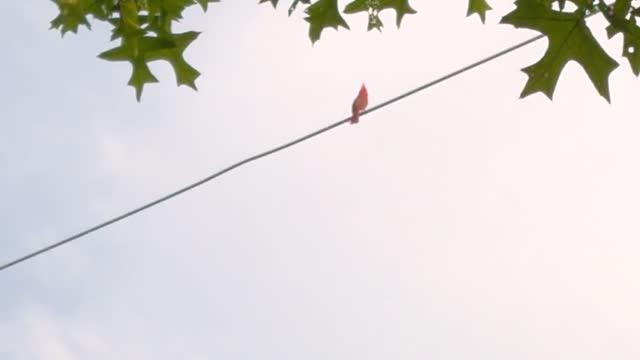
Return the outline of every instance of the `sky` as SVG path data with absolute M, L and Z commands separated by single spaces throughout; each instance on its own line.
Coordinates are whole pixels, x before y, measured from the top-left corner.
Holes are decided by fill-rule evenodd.
M 343 126 L 286 151 L 241 168 L 180 197 L 65 246 L 0 273 L 0 360 L 152 359 L 444 359 L 636 359 L 640 357 L 640 283 L 635 279 L 640 270 L 640 187 L 640 123 L 636 117 L 640 84 L 620 56 L 620 38 L 607 42 L 607 51 L 622 64 L 611 76 L 611 105 L 598 95 L 580 66 L 571 62 L 562 74 L 553 102 L 540 94 L 518 99 L 527 77 L 520 70 L 541 58 L 547 42 L 541 41 L 367 116 L 356 126 Z M 222 1 L 204 14 L 194 6 L 179 27 L 203 32 L 185 55 L 202 73 L 197 91 L 177 86 L 167 63 L 154 63 L 151 68 L 162 82 L 146 87 L 140 104 L 127 84 L 129 65 L 105 62 L 95 56 L 110 47 L 108 29 L 101 25 L 63 37 L 47 28 L 57 9 L 51 1 L 6 2 L 0 15 L 3 84 L 0 91 L 0 263 L 4 263 L 157 198 L 246 157 L 347 117 L 360 84 L 366 82 L 373 105 L 535 35 L 497 22 L 511 2 L 496 3 L 484 26 L 477 17 L 465 18 L 465 1 L 413 2 L 418 14 L 405 17 L 401 30 L 395 29 L 393 13 L 383 13 L 384 32 L 365 32 L 366 16 L 349 16 L 352 31 L 325 31 L 321 40 L 312 46 L 301 14 L 288 18 L 285 10 L 246 1 Z M 601 25 L 594 32 L 599 39 L 605 36 Z

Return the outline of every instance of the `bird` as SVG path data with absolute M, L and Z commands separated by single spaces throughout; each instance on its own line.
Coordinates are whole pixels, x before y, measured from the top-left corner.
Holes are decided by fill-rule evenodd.
M 366 87 L 363 83 L 359 92 L 352 105 L 352 116 L 350 120 L 350 124 L 354 124 L 358 123 L 360 114 L 364 110 L 365 110 L 368 105 L 368 92 Z

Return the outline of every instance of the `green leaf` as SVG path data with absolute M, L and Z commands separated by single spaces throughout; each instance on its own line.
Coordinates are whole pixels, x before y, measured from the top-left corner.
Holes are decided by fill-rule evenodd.
M 274 8 L 276 8 L 278 3 L 278 0 L 260 0 L 259 3 L 261 3 L 270 2 Z
M 624 32 L 623 49 L 622 55 L 627 58 L 633 72 L 636 76 L 640 75 L 640 36 L 637 35 L 640 33 L 640 27 L 637 26 L 635 18 L 631 18 L 629 21 L 632 23 L 635 29 L 635 34 L 625 33 Z
M 565 6 L 566 6 L 566 0 L 558 0 L 560 10 L 564 10 Z
M 205 10 L 205 13 L 208 9 L 208 4 L 211 3 L 217 3 L 220 1 L 218 0 L 197 0 L 197 1 L 201 6 L 204 12 Z
M 136 89 L 136 100 L 140 101 L 141 95 L 145 84 L 158 82 L 148 67 L 147 62 L 153 58 L 153 52 L 158 52 L 176 47 L 175 43 L 168 40 L 155 37 L 143 36 L 136 36 L 134 37 L 127 37 L 123 38 L 122 45 L 104 52 L 97 56 L 100 58 L 109 61 L 126 61 L 132 64 L 132 75 L 128 84 Z
M 147 31 L 141 27 L 141 24 L 146 24 L 148 21 L 148 16 L 138 16 L 137 21 L 140 24 L 137 29 L 135 27 L 131 27 L 127 28 L 127 24 L 122 17 L 115 17 L 108 20 L 108 21 L 113 27 L 112 31 L 111 42 L 124 36 L 141 36 L 145 35 Z
M 482 22 L 485 23 L 486 17 L 486 12 L 492 9 L 486 1 L 487 0 L 469 0 L 468 7 L 467 16 L 470 16 L 474 14 L 478 14 Z
M 369 18 L 368 25 L 368 31 L 375 29 L 379 30 L 383 27 L 383 23 L 379 17 L 379 13 L 380 9 L 377 3 L 373 2 L 369 0 L 355 0 L 350 3 L 346 5 L 345 9 L 342 11 L 346 14 L 353 14 L 361 12 L 367 13 Z
M 136 0 L 121 0 L 119 4 L 120 12 L 120 30 L 122 34 L 132 34 L 136 33 L 140 31 L 140 24 L 138 14 L 138 8 Z
M 626 15 L 631 9 L 631 0 L 616 0 L 616 1 L 613 6 L 614 15 L 623 17 L 624 18 Z
M 602 48 L 592 34 L 585 22 L 584 15 L 577 11 L 573 13 L 566 13 L 553 10 L 538 0 L 516 0 L 517 8 L 502 19 L 501 23 L 510 24 L 518 28 L 526 28 L 538 31 L 547 36 L 549 43 L 546 53 L 539 61 L 523 70 L 529 78 L 520 96 L 525 97 L 536 92 L 542 92 L 551 100 L 559 77 L 565 65 L 570 61 L 575 61 L 581 65 L 602 97 L 610 101 L 608 81 L 609 75 L 618 65 Z
M 117 9 L 118 0 L 95 0 L 91 9 L 91 14 L 97 19 L 104 21 L 108 20 Z
M 189 6 L 195 3 L 195 0 L 146 0 L 148 5 L 148 9 L 150 14 L 160 14 L 166 17 L 170 20 L 178 20 L 182 19 L 182 12 Z
M 379 6 L 381 11 L 385 9 L 392 9 L 396 11 L 396 24 L 399 29 L 402 20 L 405 15 L 410 14 L 415 14 L 416 12 L 410 5 L 408 0 L 378 0 L 380 4 Z
M 308 7 L 305 11 L 307 14 L 306 21 L 310 23 L 309 36 L 312 42 L 315 43 L 320 37 L 323 30 L 329 27 L 338 29 L 339 25 L 349 30 L 349 27 L 340 14 L 338 7 L 338 0 L 319 0 Z
M 635 16 L 630 16 L 627 20 L 627 16 L 631 10 L 631 0 L 617 0 L 611 8 L 602 2 L 599 3 L 599 8 L 609 23 L 609 26 L 606 28 L 609 39 L 619 33 L 623 33 L 623 48 L 622 55 L 627 58 L 633 72 L 636 76 L 640 75 L 640 27 L 637 25 Z
M 288 15 L 291 16 L 292 14 L 296 9 L 299 3 L 308 4 L 310 4 L 310 0 L 294 0 L 290 6 L 288 10 Z
M 63 36 L 70 31 L 74 33 L 77 33 L 79 26 L 84 25 L 91 30 L 91 26 L 87 19 L 87 15 L 89 11 L 91 4 L 90 0 L 53 0 L 59 8 L 59 15 L 50 22 L 51 29 L 60 29 Z
M 136 92 L 136 98 L 138 102 L 140 101 L 144 85 L 150 83 L 157 83 L 158 81 L 155 77 L 151 72 L 146 62 L 141 59 L 136 58 L 131 62 L 133 67 L 132 76 L 127 84 L 135 88 Z
M 407 14 L 413 14 L 417 12 L 413 9 L 412 9 L 407 0 L 383 0 L 379 1 L 363 0 L 355 0 L 348 4 L 347 4 L 343 12 L 346 14 L 353 14 L 361 12 L 367 13 L 369 17 L 368 28 L 369 31 L 374 29 L 381 30 L 383 24 L 379 16 L 379 12 L 388 9 L 396 10 L 396 24 L 399 28 L 403 17 Z
M 175 45 L 171 47 L 160 48 L 149 51 L 147 57 L 148 61 L 164 60 L 170 63 L 175 73 L 178 86 L 185 85 L 197 90 L 195 83 L 195 80 L 201 75 L 198 71 L 186 62 L 183 55 L 186 48 L 198 37 L 200 33 L 192 31 L 178 34 L 171 34 L 167 40 L 172 42 Z
M 373 5 L 375 4 L 369 0 L 355 0 L 350 3 L 346 5 L 343 11 L 346 14 L 354 14 L 360 12 L 368 12 L 373 9 L 374 9 Z
M 609 23 L 606 29 L 608 37 L 611 38 L 621 32 L 633 32 L 630 28 L 631 23 L 625 18 L 631 9 L 631 0 L 617 0 L 612 7 L 609 6 L 602 2 L 598 4 L 600 10 Z

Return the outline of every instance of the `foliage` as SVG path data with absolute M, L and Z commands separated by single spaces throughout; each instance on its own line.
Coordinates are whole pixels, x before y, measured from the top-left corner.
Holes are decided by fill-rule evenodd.
M 587 17 L 599 13 L 608 21 L 607 33 L 610 38 L 618 34 L 623 35 L 623 47 L 622 56 L 626 58 L 636 76 L 640 74 L 640 29 L 635 18 L 640 17 L 640 8 L 632 7 L 632 0 L 615 0 L 609 5 L 603 0 L 515 0 L 515 9 L 501 19 L 501 23 L 534 30 L 547 37 L 549 45 L 543 57 L 536 63 L 523 69 L 529 78 L 522 92 L 522 97 L 541 91 L 551 99 L 563 68 L 570 61 L 575 61 L 583 67 L 597 90 L 605 99 L 610 100 L 608 80 L 610 74 L 619 65 L 603 49 L 592 33 L 586 21 Z M 168 61 L 175 73 L 178 85 L 184 85 L 196 89 L 195 81 L 201 74 L 184 59 L 184 51 L 200 34 L 194 31 L 176 33 L 171 29 L 174 22 L 181 20 L 184 10 L 197 4 L 206 12 L 210 4 L 220 0 L 52 0 L 59 7 L 59 15 L 51 21 L 51 27 L 60 30 L 63 36 L 68 32 L 76 33 L 81 25 L 91 28 L 90 18 L 110 24 L 112 28 L 111 41 L 118 41 L 119 45 L 100 54 L 100 58 L 111 61 L 126 61 L 132 65 L 132 73 L 128 84 L 135 88 L 136 98 L 140 100 L 144 85 L 158 81 L 147 66 L 149 62 L 160 60 Z M 303 5 L 309 27 L 309 37 L 313 44 L 319 40 L 323 31 L 328 28 L 350 28 L 343 15 L 364 13 L 368 18 L 368 30 L 382 30 L 383 23 L 379 16 L 381 11 L 394 10 L 396 17 L 396 26 L 400 27 L 405 16 L 417 13 L 407 0 L 347 0 L 346 6 L 341 11 L 338 0 L 259 0 L 260 3 L 271 3 L 275 9 L 280 3 L 287 1 L 289 16 Z M 468 0 L 468 16 L 477 14 L 483 23 L 491 7 L 486 0 Z
M 602 49 L 587 26 L 585 20 L 586 1 L 584 7 L 570 13 L 555 11 L 542 1 L 516 0 L 517 8 L 502 19 L 503 23 L 511 24 L 517 27 L 523 27 L 539 31 L 548 37 L 549 43 L 546 53 L 539 61 L 523 70 L 529 77 L 521 96 L 525 96 L 539 91 L 552 98 L 555 87 L 562 70 L 569 61 L 573 60 L 582 65 L 598 91 L 602 96 L 609 100 L 608 78 L 611 72 L 617 67 L 617 63 Z

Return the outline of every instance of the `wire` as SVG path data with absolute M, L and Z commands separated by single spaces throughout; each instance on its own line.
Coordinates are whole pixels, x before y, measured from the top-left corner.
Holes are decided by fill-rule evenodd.
M 0 266 L 0 271 L 2 271 L 85 236 L 157 205 L 202 185 L 237 168 L 254 161 L 271 155 L 317 136 L 344 124 L 350 120 L 350 117 L 332 124 L 289 142 L 274 148 L 247 158 L 236 163 L 196 182 L 130 211 L 87 229 L 74 235 L 16 259 Z M 367 110 L 362 112 L 361 116 L 371 113 L 442 82 L 468 71 L 498 58 L 536 41 L 544 37 L 544 35 L 538 35 L 471 64 L 384 102 L 372 107 Z

